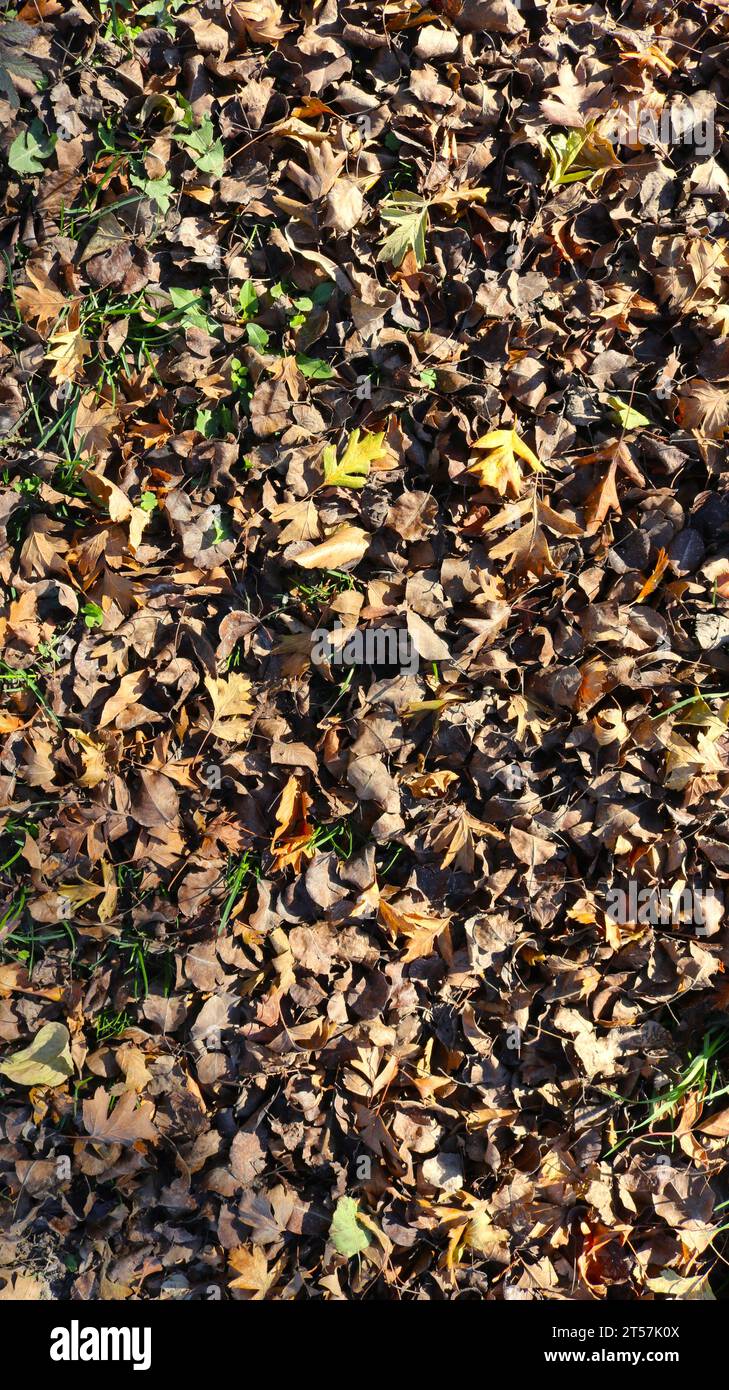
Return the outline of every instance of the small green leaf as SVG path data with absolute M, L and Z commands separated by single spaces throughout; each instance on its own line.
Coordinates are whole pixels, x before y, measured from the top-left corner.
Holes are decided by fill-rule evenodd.
M 178 310 L 182 310 L 181 319 L 182 325 L 196 327 L 213 336 L 218 328 L 217 322 L 209 318 L 202 307 L 202 295 L 198 290 L 172 286 L 168 291 L 173 307 Z
M 37 174 L 43 172 L 43 162 L 50 158 L 57 141 L 56 134 L 48 137 L 41 121 L 34 118 L 27 130 L 23 131 L 13 140 L 8 152 L 8 161 L 11 169 L 20 174 Z
M 337 1252 L 348 1259 L 364 1251 L 370 1244 L 370 1237 L 358 1221 L 359 1208 L 356 1199 L 344 1195 L 338 1200 L 330 1230 L 330 1238 Z
M 296 355 L 296 361 L 300 371 L 305 377 L 316 380 L 328 380 L 335 376 L 335 372 L 328 363 L 321 359 L 315 358 L 311 358 L 303 354 Z
M 98 605 L 90 601 L 82 607 L 81 611 L 84 618 L 85 625 L 91 630 L 103 625 L 104 617 L 103 609 Z
M 315 287 L 312 293 L 312 299 L 316 305 L 324 305 L 330 301 L 336 287 L 333 281 L 325 281 Z
M 268 345 L 270 336 L 268 332 L 255 323 L 247 323 L 246 330 L 249 342 L 258 352 L 264 352 Z
M 143 166 L 139 165 L 136 170 L 130 176 L 130 183 L 141 190 L 145 196 L 154 202 L 161 213 L 165 214 L 169 211 L 174 193 L 174 189 L 169 173 L 158 179 L 152 179 L 147 176 Z
M 252 281 L 248 280 L 243 283 L 239 291 L 238 300 L 240 314 L 246 318 L 252 317 L 257 312 L 259 305 L 259 299 L 254 287 Z
M 157 507 L 157 498 L 154 492 L 146 491 L 142 493 L 139 506 L 146 512 L 152 512 Z
M 221 140 L 216 137 L 211 117 L 206 113 L 199 127 L 176 134 L 175 139 L 191 152 L 197 169 L 205 173 L 209 173 L 215 178 L 220 178 L 223 174 L 225 158 L 224 150 Z
M 393 193 L 383 204 L 380 214 L 384 221 L 396 223 L 394 228 L 385 239 L 376 260 L 390 262 L 396 267 L 401 264 L 409 250 L 414 251 L 418 267 L 423 265 L 427 257 L 425 236 L 429 223 L 429 202 L 419 195 L 404 190 Z
M 237 391 L 247 390 L 250 386 L 250 382 L 248 370 L 244 363 L 237 357 L 231 360 L 231 384 L 233 389 Z
M 639 412 L 628 405 L 615 396 L 608 396 L 608 401 L 618 421 L 624 429 L 630 430 L 651 425 L 650 420 Z
M 230 410 L 225 405 L 221 405 L 212 410 L 204 408 L 196 412 L 195 429 L 207 438 L 223 438 L 232 428 L 232 416 Z M 223 538 L 223 532 L 215 537 L 216 543 Z

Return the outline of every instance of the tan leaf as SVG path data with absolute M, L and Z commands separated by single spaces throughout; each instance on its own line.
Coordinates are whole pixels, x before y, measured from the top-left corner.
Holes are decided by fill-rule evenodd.
M 379 921 L 395 936 L 403 935 L 408 942 L 406 953 L 403 959 L 406 963 L 419 958 L 432 955 L 438 942 L 448 931 L 450 915 L 439 916 L 419 911 L 410 907 L 396 907 L 381 897 L 378 912 Z
M 98 727 L 102 728 L 116 720 L 121 714 L 126 712 L 137 700 L 147 686 L 148 681 L 145 673 L 141 671 L 128 673 L 122 677 L 117 691 L 106 702 L 98 722 Z
M 231 7 L 231 16 L 234 28 L 239 32 L 241 26 L 252 41 L 267 44 L 275 44 L 297 26 L 292 23 L 285 22 L 282 7 L 274 0 L 240 0 Z
M 83 336 L 81 328 L 77 326 L 56 329 L 48 341 L 47 357 L 53 364 L 50 378 L 60 383 L 67 381 L 73 382 L 83 367 L 85 359 L 91 355 L 92 350 L 91 345 Z
M 370 542 L 370 536 L 360 528 L 346 524 L 339 527 L 324 541 L 307 549 L 296 556 L 296 563 L 301 567 L 307 569 L 321 568 L 326 569 L 337 569 L 347 564 L 359 562 L 367 552 Z
M 105 860 L 102 864 L 102 869 L 104 889 L 102 898 L 98 908 L 98 915 L 100 923 L 106 923 L 112 919 L 116 911 L 118 896 L 118 887 L 115 873 L 111 864 Z
M 420 774 L 410 774 L 402 778 L 403 784 L 408 787 L 411 793 L 416 799 L 431 798 L 442 798 L 449 785 L 458 781 L 458 773 L 446 769 Z
M 25 322 L 35 323 L 40 333 L 50 323 L 57 319 L 67 302 L 64 296 L 53 283 L 40 265 L 36 266 L 30 260 L 25 268 L 32 285 L 18 285 L 15 290 L 15 297 L 22 316 Z
M 152 1121 L 154 1107 L 149 1101 L 142 1101 L 137 1108 L 135 1092 L 126 1091 L 110 1111 L 109 1106 L 112 1097 L 100 1086 L 93 1097 L 83 1102 L 83 1123 L 88 1135 L 96 1142 L 131 1146 L 145 1140 L 155 1144 L 159 1139 L 159 1134 Z
M 253 1302 L 263 1300 L 276 1283 L 284 1263 L 283 1258 L 278 1259 L 269 1272 L 267 1257 L 260 1244 L 252 1247 L 239 1246 L 229 1252 L 228 1261 L 231 1269 L 237 1272 L 238 1277 L 230 1281 L 228 1288 L 250 1291 Z

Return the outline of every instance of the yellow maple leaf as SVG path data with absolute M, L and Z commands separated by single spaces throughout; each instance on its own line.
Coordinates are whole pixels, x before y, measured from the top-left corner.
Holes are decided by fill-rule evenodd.
M 520 495 L 523 476 L 518 458 L 528 463 L 534 472 L 544 472 L 544 466 L 513 429 L 491 431 L 477 439 L 473 446 L 474 450 L 485 451 L 476 455 L 468 471 L 477 475 L 482 485 L 493 488 L 502 496 L 508 492 L 515 497 Z
M 338 462 L 335 446 L 326 446 L 322 456 L 326 485 L 361 489 L 364 485 L 372 464 L 387 459 L 390 453 L 388 448 L 384 443 L 384 432 L 361 434 L 360 429 L 354 429 L 349 439 L 344 453 Z
M 233 672 L 227 679 L 218 679 L 206 678 L 205 684 L 213 703 L 213 722 L 210 730 L 227 742 L 241 742 L 248 736 L 249 726 L 248 720 L 240 716 L 252 714 L 254 706 L 250 699 L 251 683 L 246 677 Z
M 66 328 L 56 329 L 48 340 L 47 358 L 54 363 L 51 373 L 51 378 L 60 383 L 67 381 L 71 382 L 75 380 L 78 372 L 82 369 L 84 361 L 92 353 L 91 344 L 84 338 L 80 327 Z

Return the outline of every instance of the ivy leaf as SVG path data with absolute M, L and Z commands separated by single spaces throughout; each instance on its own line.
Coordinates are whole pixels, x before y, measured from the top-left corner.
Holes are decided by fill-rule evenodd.
M 356 1199 L 344 1195 L 338 1200 L 330 1230 L 330 1238 L 337 1252 L 348 1259 L 364 1251 L 371 1243 L 368 1234 L 358 1222 L 359 1208 Z
M 383 448 L 384 432 L 361 436 L 360 429 L 354 429 L 349 439 L 346 449 L 341 459 L 337 461 L 335 446 L 327 446 L 323 452 L 322 459 L 326 484 L 330 486 L 341 487 L 362 488 L 369 473 L 372 462 L 386 456 L 387 449 Z
M 0 1064 L 0 1072 L 18 1085 L 31 1086 L 56 1086 L 62 1084 L 74 1071 L 69 1049 L 70 1035 L 65 1025 L 59 1023 L 45 1024 L 34 1037 L 29 1046 L 10 1056 L 5 1062 Z
M 39 119 L 34 119 L 27 130 L 21 132 L 11 143 L 8 153 L 9 166 L 17 173 L 34 175 L 43 172 L 43 162 L 50 158 L 57 141 L 57 135 L 47 136 L 43 124 Z
M 382 220 L 396 224 L 385 240 L 376 260 L 390 262 L 396 267 L 400 265 L 409 251 L 413 250 L 418 266 L 424 265 L 427 257 L 425 237 L 429 222 L 429 201 L 405 189 L 394 193 L 387 199 L 380 210 Z
M 217 179 L 223 175 L 225 156 L 222 141 L 216 136 L 211 117 L 206 114 L 198 128 L 175 134 L 175 139 L 192 153 L 196 167 L 199 171 L 210 174 Z
M 141 190 L 145 196 L 154 201 L 161 213 L 165 214 L 169 211 L 174 193 L 174 188 L 169 174 L 164 174 L 161 178 L 153 179 L 148 177 L 142 166 L 138 166 L 137 171 L 130 174 L 130 183 Z

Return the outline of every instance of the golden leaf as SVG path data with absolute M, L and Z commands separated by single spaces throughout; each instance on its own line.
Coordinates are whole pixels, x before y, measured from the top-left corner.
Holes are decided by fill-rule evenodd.
M 467 471 L 477 475 L 482 485 L 493 488 L 502 496 L 508 492 L 517 498 L 521 491 L 523 474 L 517 458 L 527 462 L 534 472 L 545 472 L 544 467 L 535 455 L 519 437 L 515 429 L 491 431 L 476 440 L 473 446 L 474 450 L 485 450 L 485 457 L 477 456 Z
M 327 446 L 322 454 L 326 485 L 340 487 L 362 488 L 370 471 L 371 465 L 379 460 L 387 458 L 390 451 L 387 446 L 383 446 L 384 431 L 376 434 L 368 433 L 362 435 L 359 429 L 353 430 L 341 459 L 337 461 L 335 446 Z
M 339 526 L 324 542 L 310 547 L 296 556 L 296 563 L 301 567 L 307 569 L 321 568 L 326 569 L 336 569 L 346 564 L 360 561 L 370 546 L 370 537 L 363 529 L 347 524 Z
M 249 736 L 249 722 L 243 717 L 252 713 L 255 707 L 250 698 L 252 688 L 250 680 L 241 674 L 233 673 L 225 679 L 206 677 L 205 684 L 213 703 L 213 722 L 210 731 L 229 742 L 242 742 Z
M 18 1085 L 31 1086 L 56 1086 L 62 1084 L 74 1071 L 69 1049 L 70 1037 L 67 1027 L 60 1023 L 45 1024 L 34 1037 L 29 1046 L 7 1058 L 0 1066 L 0 1072 Z
M 274 873 L 290 865 L 299 873 L 304 858 L 313 856 L 314 852 L 311 842 L 314 828 L 307 820 L 307 813 L 313 802 L 302 788 L 296 776 L 291 775 L 284 789 L 276 813 L 278 828 L 272 838 L 271 851 L 274 856 Z
M 91 355 L 91 344 L 85 340 L 80 327 L 56 329 L 49 339 L 47 357 L 54 365 L 51 371 L 51 378 L 57 382 L 74 381 L 83 366 L 84 360 Z

